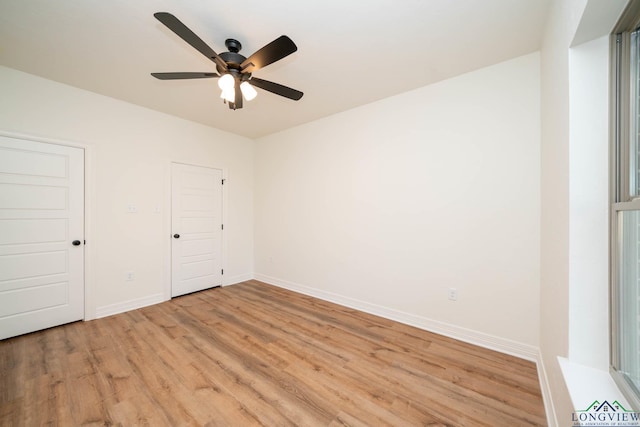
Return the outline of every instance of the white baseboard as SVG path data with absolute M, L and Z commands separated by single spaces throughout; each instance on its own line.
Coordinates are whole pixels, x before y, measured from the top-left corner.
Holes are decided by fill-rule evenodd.
M 404 312 L 336 294 L 305 286 L 261 274 L 254 274 L 254 279 L 270 284 L 331 302 L 419 328 L 425 330 L 486 348 L 534 362 L 538 361 L 539 350 L 537 347 L 450 324 L 409 313 Z
M 163 293 L 159 293 L 136 299 L 121 302 L 96 308 L 96 319 L 113 315 L 160 303 L 166 301 L 165 297 Z
M 95 319 L 117 314 L 163 302 L 170 300 L 162 293 L 155 294 L 140 298 L 100 307 L 96 308 Z M 223 278 L 223 286 L 227 286 L 253 279 L 253 274 L 248 273 L 246 274 L 239 275 Z
M 539 381 L 546 414 L 547 423 L 549 427 L 557 427 L 559 426 L 556 415 L 555 407 L 553 403 L 550 386 L 542 354 L 539 350 L 536 361 Z
M 247 273 L 245 274 L 238 275 L 234 276 L 226 277 L 223 276 L 223 282 L 222 286 L 226 286 L 235 284 L 254 279 L 254 275 L 251 273 Z

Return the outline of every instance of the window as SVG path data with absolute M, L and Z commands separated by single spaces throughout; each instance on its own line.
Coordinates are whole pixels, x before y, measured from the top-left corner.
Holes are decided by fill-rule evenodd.
M 611 323 L 612 327 L 611 354 L 611 369 L 613 377 L 635 407 L 640 407 L 640 0 L 633 0 L 629 5 L 616 29 L 613 40 L 613 115 L 615 134 L 612 139 L 611 246 Z

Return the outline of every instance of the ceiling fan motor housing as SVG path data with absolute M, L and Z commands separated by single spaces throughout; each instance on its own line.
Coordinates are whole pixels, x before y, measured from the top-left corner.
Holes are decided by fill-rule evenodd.
M 238 53 L 242 48 L 241 43 L 237 40 L 229 38 L 225 40 L 225 45 L 229 52 L 223 52 L 218 55 L 227 65 L 228 70 L 234 77 L 238 77 L 242 73 L 241 69 L 241 65 L 246 59 L 246 57 Z M 227 72 L 218 65 L 215 67 L 220 74 L 224 74 Z M 245 77 L 245 79 L 249 77 L 250 74 Z
M 224 52 L 219 54 L 219 57 L 226 63 L 229 70 L 237 70 L 239 73 L 241 70 L 241 65 L 246 58 L 242 55 L 236 52 Z M 226 72 L 218 65 L 216 67 L 218 73 L 223 74 Z

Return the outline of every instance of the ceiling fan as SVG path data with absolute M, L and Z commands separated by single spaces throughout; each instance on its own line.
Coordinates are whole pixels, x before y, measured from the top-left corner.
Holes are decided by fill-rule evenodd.
M 216 64 L 216 72 L 173 72 L 151 73 L 155 78 L 162 80 L 209 78 L 219 78 L 218 84 L 222 90 L 221 96 L 231 109 L 235 110 L 243 107 L 243 96 L 248 100 L 253 99 L 257 94 L 253 86 L 296 101 L 302 98 L 303 92 L 269 81 L 252 77 L 252 73 L 297 51 L 297 45 L 288 37 L 283 35 L 263 47 L 247 58 L 239 53 L 242 47 L 240 42 L 234 39 L 228 39 L 224 42 L 229 52 L 224 52 L 219 55 L 171 13 L 159 12 L 154 15 L 159 21 L 194 48 Z

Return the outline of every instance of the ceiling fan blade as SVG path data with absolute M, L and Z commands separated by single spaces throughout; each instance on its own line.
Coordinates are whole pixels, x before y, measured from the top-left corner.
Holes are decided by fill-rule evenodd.
M 224 60 L 201 39 L 172 14 L 165 12 L 157 12 L 154 15 L 159 21 L 190 45 L 225 70 L 227 70 L 227 66 Z
M 302 98 L 303 94 L 304 93 L 299 91 L 283 85 L 254 77 L 247 81 L 254 86 L 268 91 L 276 94 L 296 101 Z
M 247 58 L 241 65 L 242 72 L 251 73 L 283 58 L 297 51 L 297 47 L 293 41 L 288 37 L 283 35 L 263 47 Z
M 151 73 L 152 76 L 158 79 L 163 80 L 188 79 L 208 78 L 212 78 L 221 77 L 216 73 L 194 72 L 164 72 L 162 73 Z
M 234 109 L 238 109 L 243 108 L 243 97 L 240 86 L 240 79 L 235 79 L 235 99 L 234 103 L 235 107 Z

